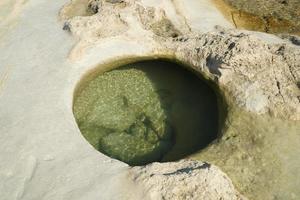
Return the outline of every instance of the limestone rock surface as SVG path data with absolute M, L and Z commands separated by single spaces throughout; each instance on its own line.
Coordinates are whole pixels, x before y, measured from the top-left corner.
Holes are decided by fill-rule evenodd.
M 299 104 L 300 50 L 297 39 L 285 40 L 273 35 L 232 29 L 233 27 L 209 1 L 199 0 L 126 0 L 120 1 L 58 0 L 54 1 L 42 0 L 12 1 L 5 0 L 0 3 L 0 16 L 3 20 L 0 24 L 0 187 L 1 199 L 44 200 L 62 199 L 67 200 L 97 199 L 106 200 L 157 198 L 177 198 L 202 195 L 198 191 L 207 191 L 211 198 L 217 197 L 237 199 L 241 198 L 232 185 L 230 178 L 237 189 L 249 199 L 280 200 L 300 200 L 300 162 L 299 158 L 300 150 L 300 108 Z M 210 165 L 194 161 L 182 161 L 178 163 L 166 163 L 134 168 L 101 154 L 85 141 L 76 124 L 72 110 L 74 93 L 78 83 L 87 72 L 97 69 L 102 72 L 139 60 L 151 59 L 162 58 L 177 60 L 211 84 L 220 97 L 220 106 L 225 110 L 220 137 L 206 149 L 190 156 L 194 159 L 207 161 Z M 183 184 L 184 180 L 193 183 L 197 186 L 201 183 L 205 188 L 181 185 L 182 192 L 175 189 L 174 181 Z M 228 177 L 213 165 L 217 165 Z M 174 191 L 165 190 L 164 187 Z
M 159 7 L 143 6 L 140 1 L 129 0 L 118 3 L 111 3 L 103 1 L 97 1 L 100 9 L 95 15 L 88 17 L 77 16 L 66 21 L 70 31 L 75 35 L 80 38 L 80 42 L 74 49 L 74 54 L 78 56 L 78 52 L 82 52 L 83 46 L 97 46 L 97 44 L 106 39 L 119 39 L 128 40 L 133 37 L 135 41 L 140 41 L 146 46 L 152 46 L 154 53 L 158 56 L 172 58 L 189 65 L 197 71 L 205 75 L 223 90 L 225 96 L 230 97 L 230 101 L 251 112 L 259 114 L 270 113 L 274 116 L 286 119 L 300 120 L 300 92 L 299 88 L 300 74 L 299 70 L 300 66 L 300 48 L 292 43 L 276 42 L 269 43 L 249 32 L 224 29 L 216 27 L 215 31 L 207 33 L 193 31 L 184 20 L 180 24 L 176 25 L 172 22 L 177 18 L 168 17 L 169 8 Z M 68 18 L 63 11 L 61 13 L 61 18 Z
M 232 183 L 226 174 L 225 174 L 215 166 L 210 164 L 197 161 L 182 160 L 182 161 L 170 163 L 155 163 L 141 167 L 133 167 L 130 171 L 130 176 L 134 181 L 142 190 L 144 194 L 144 199 L 151 200 L 180 200 L 184 199 L 195 200 L 201 199 L 206 200 L 222 199 L 227 200 L 246 200 L 246 198 L 241 195 L 235 189 Z
M 79 40 L 70 55 L 70 59 L 78 58 L 89 50 L 96 52 L 98 48 L 106 44 L 120 41 L 133 41 L 140 47 L 148 48 L 151 52 L 135 57 L 127 56 L 132 59 L 163 58 L 176 60 L 207 80 L 220 96 L 220 107 L 224 108 L 219 139 L 206 149 L 190 157 L 201 160 L 205 160 L 217 165 L 228 174 L 240 191 L 251 199 L 297 199 L 300 195 L 297 189 L 299 177 L 299 167 L 300 162 L 297 158 L 299 144 L 300 96 L 299 82 L 300 78 L 300 47 L 291 40 L 284 40 L 274 35 L 233 29 L 220 23 L 215 23 L 210 31 L 206 28 L 200 28 L 186 10 L 182 12 L 185 3 L 177 1 L 164 1 L 160 4 L 151 4 L 146 1 L 133 1 L 129 0 L 118 4 L 101 3 L 101 11 L 90 17 L 80 17 L 68 18 L 66 22 L 70 30 Z M 110 27 L 105 29 L 109 20 L 115 21 L 116 27 L 109 21 Z M 104 32 L 101 34 L 90 34 L 96 31 Z M 117 18 L 110 17 L 112 11 Z M 199 20 L 200 24 L 206 22 Z M 122 21 L 122 26 L 117 25 Z

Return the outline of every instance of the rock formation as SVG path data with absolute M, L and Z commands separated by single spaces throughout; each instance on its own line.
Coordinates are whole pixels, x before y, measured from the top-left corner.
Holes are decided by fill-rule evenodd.
M 299 75 L 300 51 L 298 46 L 285 43 L 277 44 L 267 43 L 247 32 L 240 32 L 233 30 L 219 30 L 209 33 L 193 33 L 184 22 L 179 28 L 172 24 L 172 19 L 168 19 L 165 10 L 152 7 L 143 7 L 141 2 L 137 1 L 122 1 L 122 3 L 112 3 L 104 1 L 97 1 L 98 11 L 95 15 L 88 17 L 77 16 L 66 21 L 65 24 L 74 35 L 80 38 L 80 42 L 77 46 L 94 46 L 106 39 L 114 40 L 115 38 L 127 40 L 133 38 L 138 41 L 142 41 L 145 46 L 154 46 L 156 56 L 167 57 L 178 60 L 190 66 L 207 78 L 213 81 L 221 89 L 228 101 L 238 105 L 251 112 L 260 114 L 265 113 L 269 113 L 274 116 L 286 119 L 296 120 L 300 120 L 299 94 Z M 61 14 L 62 18 L 68 18 L 62 10 Z M 91 1 L 89 5 L 96 2 Z
M 258 198 L 271 199 L 276 198 L 291 199 L 300 195 L 293 186 L 286 184 L 287 179 L 285 174 L 296 173 L 299 160 L 287 167 L 282 166 L 283 159 L 280 152 L 285 151 L 285 159 L 291 160 L 295 159 L 294 150 L 276 146 L 283 136 L 290 140 L 300 140 L 296 133 L 300 126 L 295 122 L 300 120 L 300 93 L 299 86 L 300 48 L 292 42 L 280 40 L 280 38 L 216 26 L 214 31 L 208 32 L 195 31 L 189 26 L 186 17 L 177 13 L 176 17 L 172 16 L 170 9 L 162 6 L 144 6 L 142 1 L 129 0 L 116 3 L 103 1 L 89 2 L 90 7 L 97 5 L 97 11 L 94 15 L 87 17 L 78 16 L 70 18 L 61 11 L 61 18 L 66 19 L 65 24 L 70 32 L 79 39 L 78 45 L 74 48 L 70 58 L 78 57 L 83 50 L 96 47 L 105 41 L 124 40 L 134 40 L 153 50 L 149 57 L 157 57 L 177 60 L 185 66 L 189 67 L 208 81 L 220 96 L 220 104 L 224 109 L 222 115 L 225 119 L 219 140 L 205 150 L 191 157 L 216 163 L 232 178 L 242 193 L 251 198 Z M 277 130 L 278 123 L 289 124 L 284 126 L 289 134 L 285 135 L 282 131 Z M 266 131 L 263 126 L 274 127 L 273 131 Z M 265 183 L 276 177 L 270 184 Z M 296 182 L 296 177 L 289 181 Z M 178 9 L 174 3 L 174 10 Z M 283 189 L 275 191 L 279 187 Z M 239 163 L 242 157 L 241 166 Z
M 224 17 L 214 4 L 203 0 L 64 0 L 50 1 L 42 0 L 10 1 L 4 0 L 1 4 L 0 17 L 4 20 L 0 24 L 0 164 L 0 189 L 1 199 L 66 199 L 99 199 L 103 200 L 126 199 L 234 199 L 295 200 L 300 199 L 300 162 L 299 158 L 300 150 L 300 58 L 299 37 L 276 30 L 276 35 L 244 30 L 237 30 L 234 23 Z M 74 95 L 85 78 L 94 78 L 93 74 L 101 73 L 127 64 L 152 59 L 165 59 L 177 62 L 187 68 L 209 84 L 219 98 L 220 117 L 218 138 L 206 148 L 189 156 L 184 160 L 168 163 L 155 163 L 145 166 L 133 167 L 100 153 L 84 139 L 76 123 L 73 111 Z M 289 12 L 290 1 L 281 1 L 284 12 Z M 285 21 L 298 14 L 296 10 L 282 17 Z M 265 8 L 261 7 L 257 14 L 261 18 Z M 275 10 L 279 16 L 282 10 Z M 244 12 L 254 12 L 245 8 Z M 298 22 L 296 17 L 291 22 Z M 270 0 L 266 5 L 276 1 Z M 268 23 L 268 17 L 264 19 Z
M 159 200 L 166 199 L 180 200 L 185 199 L 198 199 L 209 200 L 213 199 L 236 200 L 247 199 L 240 195 L 234 188 L 229 178 L 215 166 L 205 163 L 194 161 L 187 161 L 183 160 L 179 162 L 169 163 L 155 163 L 141 167 L 135 167 L 130 170 L 130 176 L 134 181 L 142 190 L 144 195 L 144 199 L 155 199 Z

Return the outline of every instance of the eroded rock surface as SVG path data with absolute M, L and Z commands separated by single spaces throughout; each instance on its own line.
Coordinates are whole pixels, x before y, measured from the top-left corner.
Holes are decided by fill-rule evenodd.
M 243 33 L 223 32 L 208 34 L 186 38 L 186 42 L 172 42 L 177 46 L 175 51 L 176 57 L 194 66 L 199 71 L 205 74 L 216 82 L 224 91 L 234 103 L 251 112 L 259 114 L 268 113 L 276 117 L 295 120 L 300 120 L 300 115 L 299 98 L 300 92 L 297 83 L 300 77 L 299 69 L 300 65 L 300 52 L 298 47 L 285 44 L 267 44 L 251 35 Z
M 211 200 L 215 199 L 234 200 L 246 200 L 246 198 L 241 195 L 235 189 L 232 183 L 226 174 L 225 174 L 215 166 L 210 164 L 197 161 L 184 161 L 170 163 L 155 163 L 142 167 L 135 167 L 130 170 L 130 178 L 132 178 L 136 184 L 140 186 L 145 195 L 144 198 L 148 200 L 170 200 L 195 199 Z
M 172 19 L 167 19 L 164 10 L 152 7 L 145 7 L 138 1 L 123 1 L 119 4 L 97 1 L 102 10 L 90 17 L 82 17 L 78 16 L 66 21 L 71 32 L 75 35 L 80 38 L 81 42 L 78 46 L 94 46 L 105 39 L 121 38 L 125 40 L 132 38 L 137 41 L 141 41 L 146 46 L 152 46 L 159 56 L 172 57 L 181 61 L 189 65 L 214 81 L 233 102 L 251 112 L 260 114 L 265 113 L 270 113 L 274 116 L 287 119 L 300 120 L 300 112 L 299 101 L 300 92 L 297 84 L 300 78 L 299 66 L 300 64 L 300 51 L 298 47 L 287 43 L 277 44 L 269 44 L 254 36 L 247 32 L 239 32 L 232 30 L 216 30 L 215 32 L 203 34 L 197 33 L 192 33 L 189 29 L 179 28 L 187 25 L 183 24 L 179 27 L 172 26 Z
M 241 192 L 251 199 L 299 199 L 299 169 L 300 162 L 298 158 L 300 143 L 299 133 L 300 107 L 300 92 L 299 88 L 300 74 L 300 48 L 292 42 L 269 35 L 262 35 L 257 33 L 227 29 L 216 27 L 214 31 L 207 33 L 199 31 L 194 31 L 184 19 L 184 14 L 178 12 L 176 17 L 170 17 L 170 10 L 162 5 L 154 7 L 145 6 L 142 1 L 129 0 L 118 3 L 110 3 L 102 0 L 97 3 L 98 11 L 94 15 L 87 17 L 78 16 L 68 19 L 65 24 L 73 35 L 81 40 L 70 54 L 70 59 L 84 57 L 85 50 L 99 47 L 104 44 L 122 40 L 135 42 L 152 50 L 153 51 L 144 57 L 159 57 L 178 60 L 205 78 L 211 81 L 213 86 L 223 99 L 228 108 L 226 114 L 225 125 L 221 131 L 221 137 L 205 151 L 201 152 L 192 157 L 215 163 L 230 176 Z M 166 181 L 164 187 L 169 187 L 167 182 L 173 179 L 160 178 L 155 180 Z M 147 174 L 151 168 L 135 168 Z M 156 188 L 157 192 L 163 194 L 163 190 Z M 146 182 L 155 181 L 150 177 Z M 167 169 L 173 164 L 163 166 Z M 183 21 L 177 21 L 179 17 Z M 170 193 L 164 195 L 170 197 Z

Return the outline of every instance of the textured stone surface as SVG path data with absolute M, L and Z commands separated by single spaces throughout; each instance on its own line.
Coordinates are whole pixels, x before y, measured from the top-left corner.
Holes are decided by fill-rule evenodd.
M 297 83 L 300 77 L 299 69 L 300 65 L 300 52 L 298 47 L 285 44 L 267 44 L 256 38 L 250 34 L 240 33 L 229 33 L 220 32 L 218 33 L 208 34 L 186 38 L 186 42 L 181 42 L 175 43 L 176 47 L 176 57 L 194 66 L 199 71 L 205 74 L 216 82 L 228 96 L 233 103 L 238 105 L 248 111 L 259 114 L 268 113 L 276 117 L 294 120 L 300 120 L 299 96 L 300 92 Z
M 158 26 L 154 25 L 166 19 L 166 15 L 164 10 L 151 7 L 142 7 L 138 1 L 126 1 L 125 7 L 107 3 L 102 5 L 102 11 L 90 17 L 76 17 L 68 21 L 69 26 L 72 33 L 80 38 L 82 42 L 88 45 L 104 39 L 108 37 L 120 37 L 125 39 L 131 37 L 132 31 L 128 30 L 143 28 L 144 38 L 139 38 L 140 32 L 136 34 L 136 40 L 144 41 L 144 45 L 154 45 L 157 50 L 158 54 L 172 57 L 188 64 L 215 82 L 233 102 L 251 112 L 260 114 L 265 113 L 270 113 L 277 117 L 296 120 L 300 120 L 300 116 L 299 97 L 300 93 L 297 84 L 299 81 L 300 50 L 297 46 L 285 44 L 268 44 L 249 33 L 233 31 L 218 30 L 212 33 L 202 34 L 193 33 L 188 29 L 180 29 L 183 33 L 179 34 L 175 26 L 168 24 L 172 22 L 162 23 Z M 137 22 L 132 28 L 131 20 Z M 159 29 L 167 35 L 159 34 Z M 183 28 L 187 24 L 182 24 Z M 103 28 L 107 26 L 110 28 Z
M 300 48 L 290 40 L 285 40 L 269 35 L 244 31 L 240 31 L 218 27 L 206 34 L 204 30 L 195 30 L 188 25 L 187 20 L 183 20 L 179 25 L 175 18 L 169 17 L 169 21 L 173 24 L 171 30 L 179 30 L 180 34 L 159 35 L 149 25 L 157 23 L 168 16 L 169 10 L 161 6 L 141 8 L 139 1 L 127 1 L 126 7 L 114 7 L 114 12 L 119 14 L 128 30 L 113 36 L 110 40 L 133 38 L 144 46 L 152 48 L 154 56 L 178 60 L 198 73 L 206 79 L 210 81 L 223 98 L 223 106 L 227 104 L 228 110 L 224 114 L 225 120 L 220 139 L 204 151 L 198 153 L 190 157 L 202 160 L 207 160 L 220 166 L 233 180 L 243 194 L 252 199 L 258 198 L 265 199 L 297 199 L 300 195 L 296 188 L 299 187 L 299 172 L 298 167 L 300 162 L 296 155 L 300 146 L 299 137 L 300 103 L 299 99 L 300 93 L 299 86 Z M 91 20 L 110 18 L 105 13 L 112 9 L 111 5 L 102 5 L 103 13 L 98 13 L 91 18 L 85 18 L 77 17 L 68 21 L 71 32 L 81 39 L 81 43 L 73 50 L 74 56 L 83 51 L 82 45 L 97 48 L 97 42 L 102 42 L 108 40 L 107 36 L 90 37 L 86 34 L 97 29 L 84 26 L 84 24 L 93 24 Z M 280 141 L 285 141 L 284 145 L 280 145 Z M 162 31 L 167 29 L 161 26 Z M 133 27 L 132 21 L 136 22 Z M 117 25 L 115 31 L 119 30 Z
M 203 162 L 182 160 L 183 161 L 171 163 L 155 163 L 142 167 L 135 167 L 130 170 L 130 176 L 134 181 L 140 187 L 144 194 L 144 199 L 151 200 L 181 200 L 185 199 L 194 200 L 200 199 L 207 200 L 219 199 L 228 200 L 246 200 L 246 198 L 241 195 L 235 190 L 233 185 L 229 178 L 215 166 Z
M 137 180 L 146 180 L 145 186 L 140 181 L 138 186 L 129 175 L 131 168 L 96 151 L 83 137 L 79 130 L 72 113 L 73 95 L 77 84 L 88 71 L 97 69 L 102 72 L 134 61 L 161 57 L 179 60 L 187 64 L 200 75 L 213 81 L 215 89 L 223 95 L 229 105 L 225 125 L 220 138 L 205 151 L 197 153 L 193 157 L 202 160 L 206 160 L 218 165 L 232 180 L 237 189 L 251 199 L 299 199 L 299 165 L 299 111 L 297 101 L 299 89 L 299 47 L 272 35 L 250 32 L 223 29 L 214 25 L 229 26 L 214 6 L 203 0 L 198 4 L 193 0 L 157 0 L 125 1 L 119 4 L 105 4 L 98 13 L 97 3 L 90 6 L 89 1 L 73 1 L 64 8 L 69 8 L 66 21 L 58 21 L 57 12 L 66 13 L 62 7 L 69 0 L 27 0 L 23 10 L 10 10 L 11 16 L 20 13 L 18 23 L 10 22 L 11 29 L 1 23 L 0 58 L 0 164 L 0 189 L 1 199 L 7 200 L 16 199 L 31 200 L 50 199 L 78 200 L 85 199 L 117 200 L 122 199 L 142 199 L 150 194 L 143 190 L 153 184 L 152 179 L 145 179 L 140 173 L 152 171 L 150 168 L 136 168 Z M 152 23 L 169 20 L 173 24 L 174 30 L 168 22 L 164 28 L 180 32 L 180 38 L 171 33 L 163 36 L 153 33 L 148 21 Z M 169 174 L 179 169 L 171 164 L 158 164 Z M 18 3 L 23 1 L 1 1 L 1 8 L 7 8 L 5 2 Z M 184 168 L 198 165 L 185 161 Z M 220 187 L 220 191 L 228 190 L 235 193 L 231 186 L 227 188 Z M 187 174 L 181 175 L 183 179 L 193 178 Z M 228 179 L 217 178 L 227 185 Z M 196 182 L 204 182 L 199 175 Z M 74 9 L 71 9 L 75 2 L 79 2 Z M 166 180 L 160 175 L 157 180 Z M 285 120 L 275 119 L 275 115 Z M 164 196 L 173 196 L 167 192 Z M 211 191 L 209 186 L 204 191 Z M 173 188 L 169 182 L 166 186 Z M 73 38 L 67 30 L 71 31 Z

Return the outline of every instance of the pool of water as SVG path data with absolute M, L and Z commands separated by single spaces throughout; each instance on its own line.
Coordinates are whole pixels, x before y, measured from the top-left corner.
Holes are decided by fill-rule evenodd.
M 82 86 L 75 96 L 74 103 L 74 116 L 83 135 L 92 146 L 104 154 L 132 165 L 142 165 L 156 161 L 162 162 L 178 160 L 199 150 L 204 148 L 218 136 L 218 126 L 219 114 L 216 94 L 206 83 L 194 74 L 180 66 L 174 63 L 163 61 L 145 61 L 127 65 L 101 74 L 89 81 L 84 81 Z

